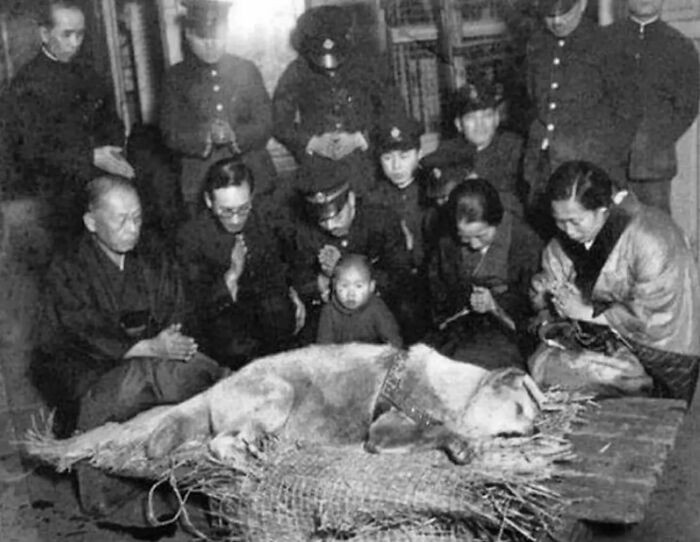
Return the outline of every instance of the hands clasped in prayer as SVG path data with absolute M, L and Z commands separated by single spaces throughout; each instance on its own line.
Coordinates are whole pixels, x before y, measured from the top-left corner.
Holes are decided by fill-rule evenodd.
M 472 310 L 478 313 L 496 312 L 496 304 L 491 292 L 488 288 L 481 286 L 474 286 L 469 300 Z
M 369 146 L 367 140 L 360 131 L 351 133 L 346 131 L 338 131 L 336 132 L 327 132 L 320 135 L 316 135 L 311 138 L 307 146 L 307 152 L 317 154 L 335 160 L 341 159 L 358 149 L 367 150 Z
M 546 280 L 545 278 L 535 276 L 532 281 L 532 288 L 531 297 L 534 303 L 539 304 L 536 300 L 541 299 L 548 295 L 554 308 L 559 315 L 566 318 L 591 321 L 593 309 L 591 305 L 585 302 L 579 289 L 573 284 L 569 282 L 565 283 L 560 283 Z
M 182 325 L 178 323 L 170 326 L 161 331 L 157 336 L 151 339 L 153 354 L 158 357 L 184 361 L 188 361 L 198 352 L 198 346 L 195 340 L 191 337 L 184 335 L 181 331 Z
M 322 272 L 318 277 L 318 285 L 321 297 L 324 301 L 328 301 L 330 290 L 330 278 L 341 256 L 340 250 L 336 247 L 332 245 L 325 245 L 318 251 L 318 259 Z
M 237 300 L 238 288 L 238 281 L 244 270 L 247 251 L 245 240 L 242 234 L 238 234 L 233 248 L 231 252 L 230 266 L 224 276 L 224 280 L 234 302 Z

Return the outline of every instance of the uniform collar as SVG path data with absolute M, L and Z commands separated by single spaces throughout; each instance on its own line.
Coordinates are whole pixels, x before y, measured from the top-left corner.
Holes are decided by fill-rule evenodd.
M 632 21 L 637 27 L 641 27 L 642 29 L 646 29 L 646 27 L 660 20 L 660 15 L 658 15 L 651 19 L 646 21 L 642 21 L 632 16 L 629 17 L 630 21 Z

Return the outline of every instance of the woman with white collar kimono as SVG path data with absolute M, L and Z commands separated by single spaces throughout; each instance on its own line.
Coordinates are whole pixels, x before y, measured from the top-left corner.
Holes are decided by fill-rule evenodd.
M 542 260 L 543 271 L 533 278 L 531 295 L 536 308 L 574 323 L 573 342 L 577 355 L 550 355 L 562 345 L 559 341 L 539 349 L 529 362 L 533 375 L 542 385 L 561 384 L 571 387 L 607 387 L 620 392 L 641 393 L 650 381 L 644 372 L 623 363 L 636 357 L 653 381 L 653 395 L 692 400 L 697 379 L 700 356 L 700 283 L 697 266 L 684 234 L 668 215 L 639 203 L 632 194 L 625 192 L 614 193 L 613 185 L 604 171 L 592 164 L 573 160 L 560 166 L 549 180 L 548 191 L 552 214 L 560 234 L 545 247 Z M 601 365 L 586 346 L 594 343 L 608 347 Z M 618 360 L 623 364 L 618 374 L 613 367 Z M 622 355 L 614 354 L 618 346 Z
M 490 369 L 509 366 L 524 367 L 523 342 L 526 324 L 533 313 L 527 296 L 531 279 L 538 269 L 542 245 L 540 239 L 520 218 L 504 210 L 497 190 L 487 180 L 476 178 L 463 181 L 451 192 L 445 211 L 446 231 L 442 231 L 428 261 L 428 276 L 433 318 L 437 329 L 425 339 L 445 355 Z

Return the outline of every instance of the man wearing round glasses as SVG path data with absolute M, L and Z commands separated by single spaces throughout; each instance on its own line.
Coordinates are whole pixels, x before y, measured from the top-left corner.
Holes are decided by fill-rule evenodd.
M 264 198 L 254 197 L 255 187 L 254 178 L 249 168 L 236 158 L 227 158 L 214 163 L 209 170 L 205 179 L 204 201 L 207 207 L 184 226 L 178 236 L 178 255 L 186 273 L 188 294 L 194 306 L 202 349 L 221 363 L 236 369 L 255 357 L 292 347 L 295 333 L 305 324 L 305 308 L 288 280 L 289 245 L 285 240 L 290 231 Z

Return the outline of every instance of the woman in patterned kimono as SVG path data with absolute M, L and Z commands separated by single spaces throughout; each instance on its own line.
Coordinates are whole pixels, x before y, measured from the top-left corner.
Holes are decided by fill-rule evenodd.
M 586 388 L 586 378 L 612 377 L 611 386 L 619 391 L 641 391 L 634 382 L 641 383 L 644 376 L 624 365 L 629 357 L 613 355 L 614 351 L 623 351 L 636 357 L 653 381 L 653 395 L 682 398 L 690 402 L 695 389 L 700 351 L 700 285 L 696 263 L 684 234 L 667 214 L 641 204 L 632 194 L 625 191 L 615 193 L 610 179 L 602 169 L 588 162 L 572 161 L 561 165 L 549 179 L 548 192 L 552 214 L 560 234 L 549 242 L 543 253 L 542 272 L 533 279 L 531 296 L 536 307 L 574 323 L 573 329 L 588 331 L 573 338 L 579 345 L 577 356 L 551 356 L 540 348 L 530 361 L 530 369 L 541 384 L 574 384 Z M 607 343 L 604 373 L 595 373 L 596 356 L 580 363 L 592 350 L 585 345 Z M 622 362 L 619 372 L 613 367 Z
M 519 218 L 504 210 L 497 190 L 486 180 L 478 178 L 463 181 L 451 192 L 446 210 L 448 230 L 442 233 L 428 263 L 428 272 L 432 309 L 436 331 L 426 339 L 445 355 L 491 369 L 508 366 L 524 367 L 523 346 L 524 329 L 531 313 L 528 291 L 531 278 L 538 268 L 541 249 L 539 237 Z

